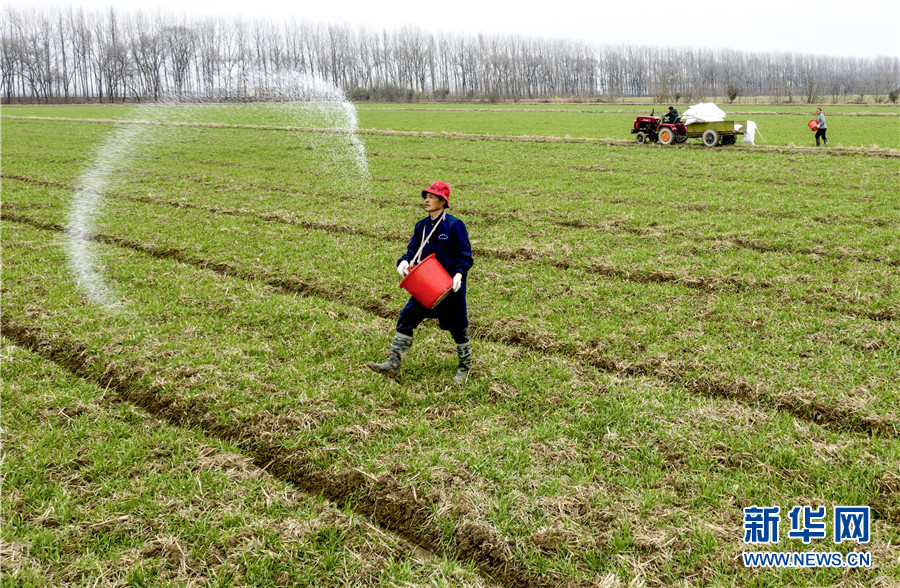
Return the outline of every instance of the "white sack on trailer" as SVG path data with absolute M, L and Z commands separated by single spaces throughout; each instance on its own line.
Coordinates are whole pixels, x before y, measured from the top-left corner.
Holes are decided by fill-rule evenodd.
M 725 120 L 726 113 L 713 103 L 699 103 L 689 107 L 681 117 L 681 121 L 687 124 L 699 122 L 719 122 Z

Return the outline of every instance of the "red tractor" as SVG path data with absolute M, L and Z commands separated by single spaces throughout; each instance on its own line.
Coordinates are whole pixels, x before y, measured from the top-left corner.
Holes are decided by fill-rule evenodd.
M 720 120 L 722 121 L 683 123 L 680 118 L 676 118 L 674 122 L 663 122 L 663 118 L 654 116 L 652 112 L 650 116 L 637 116 L 631 132 L 635 137 L 637 143 L 656 142 L 666 145 L 685 142 L 689 138 L 699 138 L 707 147 L 713 147 L 717 145 L 734 145 L 738 137 L 745 134 L 749 121 Z
M 649 140 L 651 142 L 659 142 L 667 145 L 673 143 L 683 143 L 688 138 L 686 125 L 681 122 L 662 122 L 662 118 L 655 116 L 640 116 L 636 117 L 631 133 L 636 135 L 635 139 L 637 143 L 642 144 Z

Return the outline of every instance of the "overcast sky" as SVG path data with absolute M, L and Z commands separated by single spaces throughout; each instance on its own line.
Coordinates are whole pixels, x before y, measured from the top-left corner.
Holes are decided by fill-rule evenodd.
M 317 23 L 339 23 L 379 30 L 414 25 L 431 32 L 513 34 L 556 39 L 580 39 L 596 45 L 613 44 L 731 48 L 754 51 L 797 52 L 853 57 L 900 56 L 900 4 L 895 0 L 816 0 L 734 0 L 682 2 L 655 0 L 544 0 L 540 2 L 492 2 L 488 0 L 185 0 L 150 0 L 138 3 L 113 3 L 108 0 L 8 0 L 4 3 L 16 7 L 43 7 L 78 6 L 93 10 L 114 6 L 121 11 L 139 9 L 144 12 L 194 16 L 207 15 L 239 15 L 246 19 L 260 18 L 277 22 L 289 18 Z

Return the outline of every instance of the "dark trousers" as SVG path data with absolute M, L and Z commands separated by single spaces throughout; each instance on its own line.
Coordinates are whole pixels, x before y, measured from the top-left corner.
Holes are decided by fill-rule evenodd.
M 452 313 L 448 316 L 435 315 L 435 311 L 430 311 L 416 301 L 411 298 L 398 317 L 396 331 L 411 337 L 418 326 L 425 318 L 439 318 L 441 329 L 449 331 L 456 344 L 463 344 L 469 341 L 467 333 L 467 319 L 459 320 L 457 313 Z M 465 317 L 465 306 L 463 301 L 463 312 L 462 316 Z M 442 304 L 447 304 L 446 299 Z
M 824 141 L 827 147 L 827 139 L 826 134 L 827 128 L 819 128 L 816 132 L 815 137 L 816 141 L 816 145 L 819 146 L 820 144 L 820 137 Z

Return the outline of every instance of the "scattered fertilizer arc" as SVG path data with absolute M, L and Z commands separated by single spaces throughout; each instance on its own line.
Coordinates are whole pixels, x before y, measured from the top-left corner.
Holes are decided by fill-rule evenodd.
M 249 71 L 234 79 L 223 80 L 221 89 L 201 94 L 182 93 L 159 103 L 135 108 L 133 119 L 157 123 L 210 122 L 210 117 L 227 115 L 229 109 L 244 105 L 259 108 L 260 112 L 299 126 L 324 126 L 329 132 L 316 134 L 316 142 L 328 141 L 334 161 L 330 162 L 335 169 L 350 170 L 355 193 L 368 193 L 370 177 L 364 145 L 358 136 L 358 120 L 355 108 L 343 92 L 333 84 L 314 76 L 287 70 L 274 72 Z M 187 125 L 118 124 L 110 136 L 100 145 L 90 163 L 77 181 L 67 218 L 65 245 L 69 269 L 78 288 L 90 302 L 111 312 L 117 312 L 124 300 L 105 278 L 96 245 L 89 238 L 94 233 L 97 215 L 103 208 L 103 193 L 109 191 L 117 176 L 126 170 L 132 159 L 171 132 L 190 132 Z M 314 120 L 316 125 L 304 124 Z
M 134 125 L 120 125 L 97 151 L 93 161 L 79 178 L 67 218 L 66 245 L 68 264 L 77 286 L 89 301 L 108 310 L 115 310 L 119 307 L 118 297 L 102 276 L 96 248 L 88 239 L 94 232 L 94 220 L 103 203 L 102 194 L 112 176 L 131 155 L 132 150 L 147 129 Z

